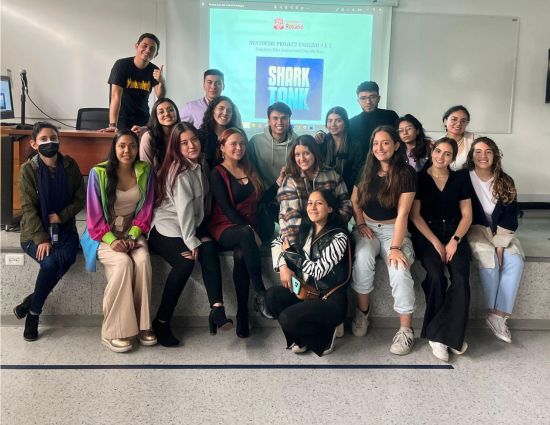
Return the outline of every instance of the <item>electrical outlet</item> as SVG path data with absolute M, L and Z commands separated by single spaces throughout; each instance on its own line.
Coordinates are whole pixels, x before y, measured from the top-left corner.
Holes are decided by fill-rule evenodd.
M 20 254 L 13 253 L 9 254 L 5 254 L 5 264 L 11 266 L 23 266 L 24 264 L 24 254 Z

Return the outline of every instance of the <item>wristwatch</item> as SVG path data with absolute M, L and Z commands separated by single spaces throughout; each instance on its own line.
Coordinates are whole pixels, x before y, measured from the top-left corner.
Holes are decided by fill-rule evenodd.
M 457 235 L 454 235 L 453 238 L 457 243 L 461 243 L 460 242 L 462 238 Z
M 136 241 L 137 239 L 137 237 L 133 235 L 128 235 L 128 238 L 131 240 Z

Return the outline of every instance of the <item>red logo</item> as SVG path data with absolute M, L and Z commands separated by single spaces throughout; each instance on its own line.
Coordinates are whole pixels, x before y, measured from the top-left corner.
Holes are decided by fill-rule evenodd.
M 274 29 L 277 30 L 282 30 L 284 29 L 284 25 L 283 18 L 275 18 L 274 23 Z

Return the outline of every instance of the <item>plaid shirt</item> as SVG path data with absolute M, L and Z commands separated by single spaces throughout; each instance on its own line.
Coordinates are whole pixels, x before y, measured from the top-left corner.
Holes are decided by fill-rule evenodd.
M 346 186 L 343 180 L 337 172 L 331 168 L 321 168 L 314 177 L 312 181 L 308 181 L 304 174 L 301 174 L 300 178 L 295 178 L 291 176 L 286 176 L 278 191 L 277 198 L 280 205 L 279 215 L 280 235 L 283 239 L 287 238 L 291 245 L 296 241 L 303 218 L 307 218 L 306 211 L 307 201 L 310 193 L 319 189 L 326 189 L 331 191 L 337 199 L 339 207 L 339 213 L 346 224 L 352 216 L 352 207 L 349 194 Z

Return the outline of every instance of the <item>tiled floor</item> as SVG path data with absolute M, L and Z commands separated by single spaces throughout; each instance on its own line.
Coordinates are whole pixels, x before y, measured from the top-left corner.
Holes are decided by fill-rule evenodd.
M 41 328 L 42 338 L 32 344 L 22 340 L 22 327 L 1 327 L 1 392 L 1 424 L 257 424 L 420 424 L 439 423 L 484 424 L 550 424 L 548 405 L 550 390 L 550 331 L 514 331 L 514 343 L 509 345 L 496 340 L 487 329 L 471 329 L 467 338 L 471 347 L 464 356 L 451 358 L 450 369 L 429 369 L 445 364 L 434 358 L 425 341 L 419 340 L 410 355 L 400 358 L 387 352 L 394 331 L 390 329 L 371 329 L 365 339 L 348 335 L 338 340 L 334 354 L 320 358 L 311 353 L 298 356 L 284 349 L 284 339 L 280 330 L 273 328 L 254 329 L 251 338 L 242 341 L 232 332 L 210 336 L 206 328 L 178 329 L 185 345 L 177 348 L 139 347 L 129 354 L 114 354 L 100 345 L 98 328 Z M 4 369 L 12 365 L 40 365 L 46 369 Z M 236 365 L 259 365 L 262 369 L 228 368 Z M 60 365 L 76 365 L 75 369 L 47 369 Z M 99 369 L 81 369 L 81 365 L 97 365 Z

